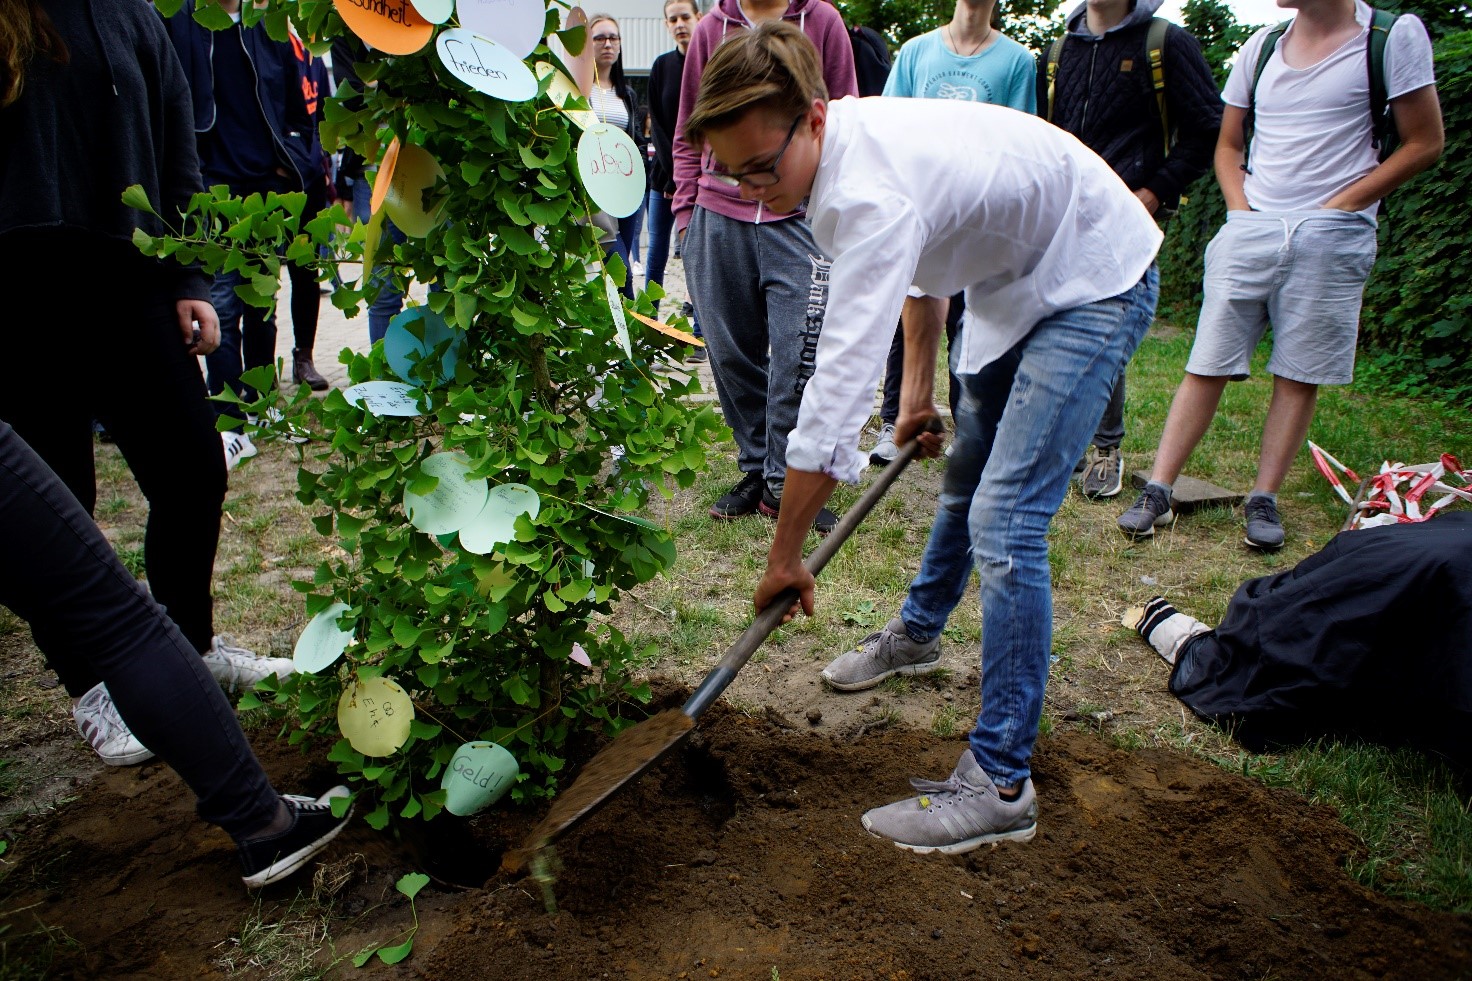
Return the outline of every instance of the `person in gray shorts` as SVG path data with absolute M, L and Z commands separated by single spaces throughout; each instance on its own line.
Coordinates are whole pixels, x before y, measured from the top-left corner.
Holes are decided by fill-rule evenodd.
M 1362 292 L 1375 257 L 1378 200 L 1436 161 L 1445 143 L 1428 35 L 1415 15 L 1401 14 L 1389 28 L 1384 49 L 1385 96 L 1401 144 L 1386 156 L 1381 150 L 1381 128 L 1373 124 L 1367 54 L 1373 11 L 1361 0 L 1278 0 L 1299 13 L 1286 32 L 1262 28 L 1240 50 L 1222 97 L 1226 105 L 1215 156 L 1216 174 L 1228 206 L 1227 220 L 1206 250 L 1203 300 L 1195 343 L 1167 419 L 1148 485 L 1117 523 L 1128 536 L 1144 539 L 1172 521 L 1171 486 L 1210 424 L 1227 381 L 1247 378 L 1250 356 L 1270 323 L 1275 335 L 1268 367 L 1275 383 L 1263 430 L 1256 481 L 1246 503 L 1246 544 L 1265 551 L 1280 548 L 1285 538 L 1275 496 L 1309 429 L 1320 385 L 1351 382 Z M 1270 36 L 1278 39 L 1259 72 L 1259 55 Z

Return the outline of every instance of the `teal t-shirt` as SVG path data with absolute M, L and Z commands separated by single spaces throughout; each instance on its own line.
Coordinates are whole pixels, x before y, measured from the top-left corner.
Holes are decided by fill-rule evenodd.
M 898 54 L 884 90 L 884 96 L 954 99 L 1002 105 L 1032 114 L 1036 112 L 1035 61 L 1029 51 L 1015 40 L 1002 36 L 978 54 L 968 57 L 958 56 L 945 45 L 942 28 L 908 40 Z

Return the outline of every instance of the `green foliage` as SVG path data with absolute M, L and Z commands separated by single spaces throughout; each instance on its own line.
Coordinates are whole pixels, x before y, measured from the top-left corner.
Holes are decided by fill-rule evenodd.
M 1200 302 L 1205 248 L 1225 220 L 1225 205 L 1213 172 L 1209 171 L 1186 189 L 1178 212 L 1167 227 L 1160 255 L 1161 281 L 1160 309 L 1166 316 L 1182 321 L 1193 321 Z M 1224 85 L 1237 50 L 1254 31 L 1254 27 L 1239 24 L 1229 7 L 1221 0 L 1188 0 L 1183 9 L 1186 29 L 1197 39 L 1219 87 Z
M 896 51 L 904 41 L 940 27 L 951 20 L 956 4 L 947 0 L 839 0 L 837 5 L 849 26 L 869 26 L 884 35 Z M 1035 53 L 1040 53 L 1062 30 L 1066 9 L 1054 0 L 1017 0 L 999 4 L 993 19 L 994 26 Z
M 1472 268 L 1472 230 L 1467 223 L 1462 198 L 1472 174 L 1472 30 L 1442 38 L 1435 46 L 1439 94 L 1446 127 L 1446 147 L 1440 162 L 1389 196 L 1382 205 L 1379 259 L 1366 291 L 1361 324 L 1362 343 L 1371 350 L 1360 364 L 1377 386 L 1408 395 L 1434 396 L 1449 401 L 1465 401 L 1472 393 Z
M 415 56 L 370 54 L 356 68 L 369 87 L 356 108 L 335 97 L 325 102 L 324 145 L 349 146 L 375 162 L 391 138 L 426 149 L 442 164 L 446 178 L 429 192 L 451 220 L 404 244 L 369 242 L 363 224 L 341 239 L 342 209 L 308 217 L 299 194 L 231 198 L 223 187 L 196 196 L 168 237 L 136 237 L 144 252 L 245 274 L 241 296 L 259 306 L 273 303 L 282 255 L 329 275 L 332 263 L 359 261 L 377 245 L 373 266 L 396 282 L 439 283 L 426 301 L 465 341 L 451 381 L 439 382 L 439 350 L 414 367 L 422 414 L 414 418 L 376 417 L 334 390 L 319 400 L 303 387 L 284 400 L 271 368 L 245 376 L 262 395 L 247 412 L 281 411 L 265 435 L 314 434 L 301 448 L 297 496 L 313 513 L 316 530 L 336 546 L 307 581 L 295 583 L 310 618 L 340 600 L 355 635 L 344 657 L 326 670 L 267 683 L 240 703 L 273 714 L 293 745 L 315 737 L 333 742 L 328 757 L 349 780 L 371 826 L 438 815 L 445 801 L 439 780 L 461 742 L 484 739 L 504 745 L 521 763 L 513 800 L 551 794 L 564 761 L 559 750 L 575 728 L 620 726 L 618 704 L 649 695 L 629 674 L 644 653 L 606 621 L 620 594 L 666 570 L 676 554 L 667 532 L 634 515 L 655 492 L 668 496 L 693 482 L 721 425 L 712 407 L 686 399 L 699 382 L 658 369 L 685 353 L 683 344 L 631 322 L 631 356 L 617 339 L 585 193 L 575 173 L 576 131 L 543 93 L 527 104 L 509 104 L 470 90 L 438 70 L 433 42 Z M 407 486 L 423 492 L 435 482 L 420 467 L 432 452 L 463 454 L 475 477 L 533 487 L 542 502 L 536 519 L 517 518 L 514 539 L 487 556 L 469 553 L 452 534 L 435 538 L 408 525 L 401 503 Z M 336 716 L 339 698 L 357 682 L 378 676 L 395 680 L 414 700 L 415 718 L 407 743 L 388 757 L 366 757 L 341 738 Z M 273 1 L 246 14 L 320 42 L 346 30 L 330 0 Z M 365 354 L 342 353 L 350 383 L 393 378 L 380 343 Z M 350 314 L 373 299 L 377 284 L 367 275 L 333 294 L 333 302 Z M 661 294 L 655 286 L 632 306 L 647 315 Z M 592 658 L 592 670 L 569 659 L 577 644 Z M 330 263 L 316 257 L 323 244 L 333 251 Z M 540 46 L 530 60 L 553 58 Z
M 391 946 L 369 947 L 354 956 L 352 961 L 355 967 L 362 968 L 375 955 L 385 964 L 391 965 L 399 963 L 406 959 L 412 951 L 414 939 L 418 929 L 417 910 L 414 900 L 417 895 L 430 880 L 428 876 L 421 873 L 407 873 L 396 882 L 395 889 L 410 900 L 413 923 L 402 942 Z
M 1199 43 L 1208 66 L 1212 69 L 1219 89 L 1224 86 L 1233 60 L 1241 45 L 1257 30 L 1257 26 L 1240 24 L 1228 5 L 1220 0 L 1187 0 L 1183 8 L 1185 28 Z

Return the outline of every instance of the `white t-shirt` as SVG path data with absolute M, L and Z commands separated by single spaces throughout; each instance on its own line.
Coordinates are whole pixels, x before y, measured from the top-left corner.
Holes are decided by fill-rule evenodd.
M 1107 164 L 1070 134 L 1033 115 L 981 103 L 879 97 L 830 102 L 820 161 L 806 211 L 818 246 L 832 259 L 824 324 L 787 452 L 788 466 L 854 483 L 867 460 L 857 446 L 910 284 L 934 297 L 966 290 L 966 320 L 955 362 L 960 373 L 975 373 L 1008 351 L 1043 319 L 1055 313 L 1119 294 L 1136 285 L 1155 257 L 1163 235 L 1144 207 Z
M 1371 144 L 1372 133 L 1366 47 L 1371 8 L 1358 0 L 1355 15 L 1364 29 L 1315 66 L 1294 70 L 1284 62 L 1282 53 L 1295 28 L 1291 25 L 1277 44 L 1259 80 L 1256 93 L 1255 126 L 1244 190 L 1249 204 L 1257 210 L 1280 212 L 1318 209 L 1340 191 L 1358 181 L 1378 165 L 1378 152 Z M 1394 22 L 1387 39 L 1384 65 L 1389 100 L 1435 83 L 1431 44 L 1423 23 L 1414 15 L 1403 14 Z M 1246 109 L 1251 101 L 1251 84 L 1261 47 L 1271 28 L 1264 28 L 1247 41 L 1237 56 L 1222 96 L 1227 104 Z M 1379 202 L 1362 212 L 1373 219 Z

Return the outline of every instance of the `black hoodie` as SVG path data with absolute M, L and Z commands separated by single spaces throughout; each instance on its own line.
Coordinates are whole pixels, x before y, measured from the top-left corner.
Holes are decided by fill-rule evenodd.
M 157 14 L 145 0 L 43 0 L 43 6 L 70 51 L 69 63 L 63 66 L 42 55 L 31 60 L 20 100 L 0 111 L 0 236 L 8 239 L 34 229 L 66 227 L 129 242 L 136 227 L 156 236 L 165 230 L 156 216 L 123 206 L 121 195 L 129 185 L 140 184 L 159 214 L 176 215 L 191 195 L 203 189 L 196 153 L 189 88 Z M 203 273 L 168 265 L 178 276 L 175 297 L 209 300 L 209 280 Z
M 1177 138 L 1167 158 L 1147 50 L 1150 21 L 1162 0 L 1138 0 L 1126 19 L 1100 36 L 1090 33 L 1085 22 L 1086 6 L 1081 4 L 1068 18 L 1068 31 L 1059 59 L 1053 99 L 1052 122 L 1071 133 L 1102 157 L 1133 191 L 1147 187 L 1160 201 L 1163 210 L 1176 208 L 1182 191 L 1211 167 L 1222 114 L 1221 98 L 1195 37 L 1173 24 L 1166 33 L 1163 55 L 1168 120 Z M 1037 71 L 1039 114 L 1047 115 L 1047 53 L 1045 49 Z

